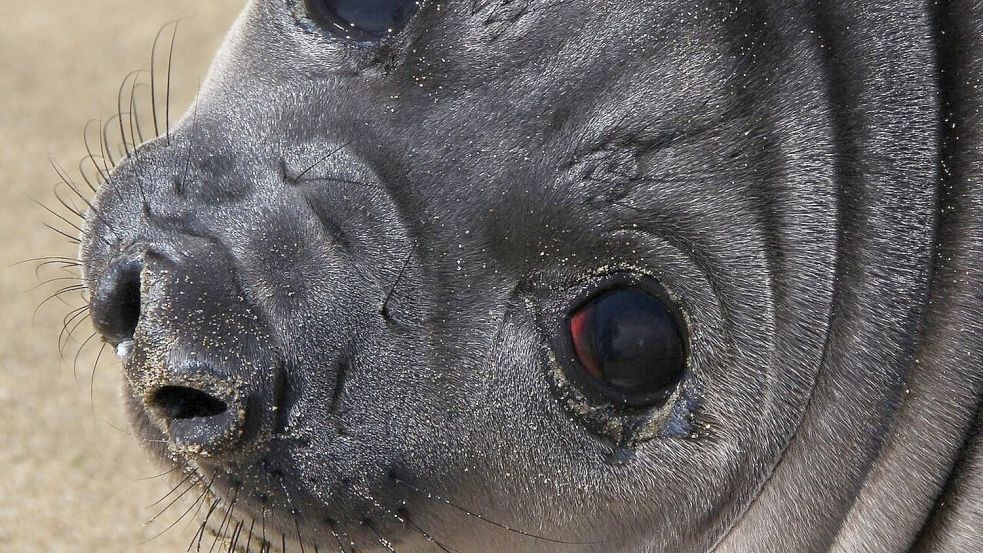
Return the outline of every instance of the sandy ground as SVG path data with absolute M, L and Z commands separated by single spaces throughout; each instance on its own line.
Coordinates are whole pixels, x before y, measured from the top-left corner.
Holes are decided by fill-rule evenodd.
M 244 0 L 72 0 L 0 0 L 3 23 L 0 33 L 0 173 L 4 195 L 0 205 L 0 550 L 15 552 L 94 552 L 185 551 L 191 532 L 180 533 L 183 524 L 154 541 L 143 544 L 168 523 L 144 524 L 155 511 L 145 508 L 168 491 L 164 479 L 140 480 L 160 472 L 146 461 L 135 440 L 127 434 L 118 393 L 120 375 L 114 356 L 104 356 L 95 373 L 90 400 L 90 373 L 99 347 L 94 341 L 79 355 L 77 380 L 71 366 L 79 341 L 68 343 L 66 360 L 60 360 L 57 345 L 59 330 L 69 306 L 54 300 L 45 304 L 32 322 L 32 313 L 43 298 L 68 281 L 59 281 L 30 292 L 38 282 L 32 265 L 11 266 L 18 261 L 42 255 L 75 255 L 73 244 L 42 227 L 42 222 L 58 223 L 32 201 L 52 202 L 51 189 L 58 179 L 48 164 L 49 155 L 73 168 L 84 153 L 80 132 L 90 118 L 113 114 L 117 87 L 127 72 L 147 66 L 153 37 L 164 22 L 184 16 L 176 50 L 174 110 L 181 113 L 193 98 L 194 88 Z M 80 341 L 92 332 L 87 322 L 75 332 Z M 78 295 L 64 298 L 72 306 L 82 305 Z M 41 276 L 68 276 L 51 270 Z

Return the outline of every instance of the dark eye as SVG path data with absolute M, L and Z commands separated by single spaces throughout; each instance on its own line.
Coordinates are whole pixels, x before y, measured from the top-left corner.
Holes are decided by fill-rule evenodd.
M 568 317 L 567 328 L 577 367 L 582 373 L 581 380 L 585 379 L 609 399 L 635 406 L 647 406 L 663 401 L 671 394 L 682 375 L 685 367 L 685 343 L 674 313 L 664 300 L 643 290 L 632 288 L 615 288 L 591 297 Z
M 334 34 L 347 39 L 361 42 L 378 40 L 399 32 L 409 21 L 421 4 L 421 0 L 307 0 L 309 11 Z

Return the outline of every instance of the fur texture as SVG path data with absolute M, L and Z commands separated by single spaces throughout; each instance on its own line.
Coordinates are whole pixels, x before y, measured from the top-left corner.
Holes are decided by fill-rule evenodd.
M 380 46 L 355 46 L 338 40 L 305 16 L 302 1 L 254 0 L 244 12 L 212 68 L 196 106 L 169 136 L 145 144 L 113 173 L 87 218 L 82 254 L 88 287 L 97 291 L 120 259 L 142 259 L 140 318 L 124 371 L 132 419 L 154 455 L 181 468 L 201 490 L 206 526 L 244 550 L 334 551 L 595 552 L 983 552 L 983 446 L 980 437 L 983 380 L 983 156 L 981 100 L 983 4 L 977 0 L 853 2 L 503 0 L 427 1 L 405 31 Z M 665 405 L 630 420 L 642 438 L 627 442 L 624 421 L 586 404 L 556 368 L 553 319 L 592 283 L 612 271 L 648 275 L 669 289 L 688 319 L 690 360 L 680 391 Z M 146 405 L 153 392 L 178 381 L 233 398 L 247 427 L 212 453 L 177 443 Z M 602 433 L 583 422 L 582 411 L 604 424 Z M 630 450 L 624 463 L 609 462 L 618 448 Z

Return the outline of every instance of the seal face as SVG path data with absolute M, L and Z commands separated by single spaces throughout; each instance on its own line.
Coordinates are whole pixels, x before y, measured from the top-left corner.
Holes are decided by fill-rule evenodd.
M 249 5 L 219 54 L 193 111 L 166 135 L 142 145 L 115 169 L 88 212 L 81 253 L 94 323 L 122 360 L 129 415 L 151 454 L 182 471 L 208 530 L 242 551 L 522 551 L 526 552 L 963 551 L 983 549 L 971 505 L 979 499 L 983 230 L 979 96 L 981 7 L 973 2 L 897 3 L 870 9 L 846 3 L 551 1 L 256 0 Z

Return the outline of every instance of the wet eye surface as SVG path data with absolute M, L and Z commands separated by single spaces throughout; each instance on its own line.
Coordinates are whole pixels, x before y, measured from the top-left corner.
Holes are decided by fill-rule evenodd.
M 314 18 L 326 27 L 326 29 L 338 36 L 346 39 L 360 42 L 380 40 L 396 33 L 403 29 L 422 4 L 419 0 L 307 0 L 308 9 Z
M 643 289 L 630 287 L 617 287 L 602 291 L 590 296 L 567 317 L 564 330 L 567 335 L 568 370 L 575 382 L 579 382 L 599 393 L 610 401 L 636 407 L 650 406 L 665 401 L 675 388 L 684 373 L 686 358 L 685 341 L 677 315 L 667 300 Z

